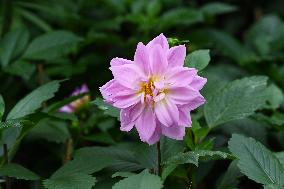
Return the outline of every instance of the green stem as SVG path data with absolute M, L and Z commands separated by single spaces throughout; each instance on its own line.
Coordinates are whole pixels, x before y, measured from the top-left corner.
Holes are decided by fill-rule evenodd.
M 7 144 L 3 144 L 4 157 L 5 163 L 6 164 L 10 163 L 9 162 L 8 151 Z M 5 178 L 6 182 L 6 189 L 11 189 L 11 184 L 10 179 L 7 175 Z
M 3 23 L 1 33 L 1 37 L 2 37 L 10 30 L 12 19 L 12 0 L 3 0 Z
M 160 146 L 160 142 L 161 141 L 157 142 L 157 161 L 158 159 L 157 173 L 160 177 L 162 172 L 161 161 L 161 153 Z

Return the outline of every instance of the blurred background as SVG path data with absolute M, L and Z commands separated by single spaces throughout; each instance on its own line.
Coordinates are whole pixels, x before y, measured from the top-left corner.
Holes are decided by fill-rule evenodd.
M 162 33 L 177 44 L 186 44 L 188 53 L 198 49 L 210 49 L 211 60 L 209 66 L 200 74 L 208 78 L 208 83 L 202 92 L 205 97 L 222 87 L 229 81 L 251 75 L 265 75 L 269 77 L 269 82 L 273 88 L 271 108 L 266 115 L 278 115 L 284 111 L 283 105 L 277 110 L 279 101 L 283 102 L 284 76 L 284 0 L 226 0 L 221 1 L 199 0 L 43 0 L 0 0 L 0 29 L 1 34 L 0 43 L 0 92 L 5 100 L 6 109 L 10 110 L 18 101 L 35 88 L 52 80 L 69 79 L 63 82 L 59 91 L 50 103 L 62 100 L 70 95 L 75 88 L 85 84 L 89 87 L 91 101 L 100 96 L 99 88 L 113 77 L 108 69 L 111 58 L 118 57 L 132 59 L 138 42 L 146 43 L 151 39 Z M 61 164 L 61 153 L 69 136 L 77 132 L 76 128 L 78 124 L 84 124 L 83 139 L 78 142 L 77 147 L 92 145 L 109 145 L 124 140 L 132 140 L 134 136 L 126 136 L 118 130 L 119 124 L 116 119 L 108 116 L 95 107 L 89 107 L 87 111 L 79 115 L 81 122 L 69 115 L 66 121 L 50 120 L 43 123 L 49 126 L 33 130 L 22 143 L 15 156 L 15 162 L 19 162 L 35 171 L 44 177 L 50 176 Z M 268 133 L 266 127 L 258 127 L 260 118 L 243 120 L 219 128 L 211 134 L 216 138 L 215 146 L 221 148 L 225 145 L 232 132 L 240 132 L 253 137 L 270 146 L 272 150 L 284 149 L 283 136 L 278 135 L 276 130 Z M 200 188 L 213 188 L 216 180 L 226 168 L 227 164 L 214 165 L 209 163 L 206 167 L 212 166 L 211 176 L 201 167 L 200 178 L 207 178 L 200 184 Z M 242 188 L 262 188 L 251 181 L 244 179 L 241 184 Z M 64 125 L 65 129 L 59 131 L 52 126 Z M 28 187 L 24 180 L 17 186 Z M 73 129 L 66 129 L 70 121 Z M 35 184 L 34 188 L 40 188 Z M 245 121 L 246 125 L 240 122 Z

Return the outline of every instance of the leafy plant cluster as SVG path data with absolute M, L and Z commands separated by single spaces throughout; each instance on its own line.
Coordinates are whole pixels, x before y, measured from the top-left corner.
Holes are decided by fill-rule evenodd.
M 283 1 L 225 1 L 213 2 L 209 1 L 155 0 L 109 0 L 99 1 L 77 0 L 47 0 L 43 1 L 3 0 L 1 4 L 0 73 L 1 84 L 0 89 L 0 172 L 2 188 L 67 189 L 149 189 L 172 188 L 213 188 L 220 189 L 251 188 L 284 189 L 284 95 L 284 42 Z M 119 130 L 119 111 L 101 100 L 98 88 L 112 77 L 108 69 L 110 60 L 115 57 L 133 57 L 136 42 L 149 40 L 160 33 L 165 33 L 171 45 L 186 44 L 188 53 L 184 66 L 196 68 L 200 75 L 207 78 L 208 82 L 202 92 L 208 102 L 192 114 L 192 127 L 187 129 L 184 141 L 177 141 L 166 138 L 161 139 L 159 153 L 156 147 L 141 143 L 136 132 L 124 133 Z M 93 100 L 75 113 L 63 113 L 58 111 L 59 108 L 81 98 L 85 94 L 68 97 L 72 90 L 83 83 L 87 83 Z M 162 172 L 157 176 L 158 158 L 160 152 Z

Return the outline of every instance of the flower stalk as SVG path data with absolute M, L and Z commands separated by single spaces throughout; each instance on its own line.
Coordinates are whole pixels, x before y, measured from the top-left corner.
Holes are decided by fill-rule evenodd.
M 160 145 L 160 141 L 158 141 L 157 144 L 157 161 L 158 159 L 157 173 L 160 177 L 162 173 L 161 160 L 161 152 Z
M 5 164 L 8 164 L 9 163 L 8 150 L 7 144 L 3 144 L 4 158 Z M 10 178 L 7 176 L 5 176 L 6 185 L 6 189 L 11 189 L 11 185 Z

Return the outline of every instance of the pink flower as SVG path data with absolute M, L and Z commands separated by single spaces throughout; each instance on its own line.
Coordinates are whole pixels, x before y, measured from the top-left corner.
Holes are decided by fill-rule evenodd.
M 207 80 L 197 75 L 197 70 L 192 68 L 183 67 L 186 54 L 186 47 L 182 45 L 169 48 L 166 37 L 161 34 L 150 42 L 145 46 L 142 42 L 138 43 L 134 57 L 134 61 L 121 58 L 115 58 L 111 60 L 111 65 L 110 69 L 115 79 L 113 79 L 100 88 L 102 94 L 105 101 L 117 108 L 121 109 L 120 114 L 121 125 L 120 129 L 123 131 L 130 131 L 134 126 L 137 130 L 141 140 L 151 145 L 157 142 L 162 135 L 178 140 L 182 140 L 185 134 L 185 127 L 190 127 L 191 123 L 190 112 L 206 102 L 199 91 L 205 84 Z
M 78 110 L 84 105 L 88 102 L 90 101 L 90 96 L 86 94 L 87 95 L 85 95 L 79 99 L 76 100 L 67 105 L 64 106 L 59 109 L 60 112 L 72 113 L 77 111 Z M 72 96 L 77 96 L 84 93 L 88 93 L 89 91 L 88 85 L 84 84 L 80 87 L 75 89 L 71 95 Z

